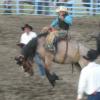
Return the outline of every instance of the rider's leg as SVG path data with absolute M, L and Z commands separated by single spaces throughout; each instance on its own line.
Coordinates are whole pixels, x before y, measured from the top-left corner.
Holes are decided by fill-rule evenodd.
M 45 69 L 44 64 L 42 60 L 39 55 L 39 54 L 36 53 L 34 59 L 35 63 L 38 65 L 39 71 L 40 76 L 45 76 Z
M 58 78 L 57 74 L 56 76 L 55 73 L 51 74 L 48 69 L 49 68 L 46 68 L 43 61 L 37 52 L 34 58 L 35 63 L 37 64 L 40 72 L 40 75 L 43 77 L 46 75 L 48 79 L 52 86 L 55 86 L 55 82 Z

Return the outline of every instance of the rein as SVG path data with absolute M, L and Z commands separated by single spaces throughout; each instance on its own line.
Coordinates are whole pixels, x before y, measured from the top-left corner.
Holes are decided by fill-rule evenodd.
M 66 44 L 66 48 L 65 55 L 63 60 L 63 64 L 67 56 L 68 50 L 68 39 L 69 35 L 68 34 L 68 29 L 67 31 L 67 37 L 65 38 Z

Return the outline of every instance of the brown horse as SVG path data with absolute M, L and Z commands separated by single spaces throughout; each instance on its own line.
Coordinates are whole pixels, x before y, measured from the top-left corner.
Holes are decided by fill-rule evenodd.
M 49 69 L 50 65 L 51 67 L 52 61 L 53 61 L 57 63 L 64 64 L 72 63 L 74 64 L 78 63 L 82 69 L 85 65 L 85 58 L 84 60 L 83 56 L 86 56 L 88 52 L 89 51 L 93 49 L 90 49 L 85 46 L 77 41 L 73 40 L 66 38 L 68 39 L 61 39 L 57 44 L 57 48 L 56 52 L 52 52 L 45 48 L 45 46 L 48 42 L 47 37 L 48 39 L 48 34 L 46 37 L 41 35 L 42 36 L 38 38 L 38 43 L 36 51 L 36 53 L 37 51 L 43 60 L 47 68 Z M 51 33 L 53 38 L 53 35 L 57 35 L 54 33 L 58 33 L 56 32 L 51 32 L 50 35 Z M 94 53 L 99 54 L 98 51 L 99 49 L 98 50 L 94 50 Z M 100 41 L 99 39 L 98 41 Z M 99 47 L 99 43 L 98 46 Z
M 57 48 L 56 52 L 52 52 L 45 48 L 45 46 L 48 41 L 47 42 L 47 38 L 49 35 L 47 34 L 42 34 L 38 35 L 38 36 L 36 40 L 38 41 L 34 41 L 34 39 L 32 40 L 25 46 L 24 51 L 24 59 L 25 57 L 28 58 L 31 56 L 33 57 L 35 56 L 32 56 L 33 54 L 38 53 L 40 57 L 43 61 L 45 69 L 46 69 L 46 72 L 47 78 L 48 76 L 50 80 L 49 80 L 54 86 L 55 84 L 55 80 L 56 80 L 55 78 L 52 82 L 51 79 L 51 77 L 49 77 L 50 75 L 50 67 L 52 63 L 52 61 L 57 62 L 55 63 L 66 64 L 70 63 L 73 64 L 79 64 L 82 69 L 86 64 L 86 60 L 82 57 L 85 56 L 86 56 L 88 52 L 92 50 L 94 54 L 95 54 L 99 55 L 100 51 L 100 39 L 97 39 L 97 41 L 99 41 L 97 45 L 98 45 L 98 49 L 96 50 L 90 49 L 86 47 L 77 41 L 72 40 L 67 38 L 65 39 L 61 39 L 57 44 Z M 30 72 L 34 72 L 29 70 L 31 69 L 32 71 L 32 64 L 24 65 L 25 63 L 24 61 L 28 62 L 30 60 L 23 60 L 22 62 L 24 63 L 21 65 L 25 66 L 22 68 L 27 69 L 27 67 L 30 68 L 26 71 L 30 73 Z M 51 33 L 48 34 L 53 34 L 54 36 L 55 32 L 51 32 Z M 35 63 L 34 60 L 30 63 Z M 49 76 L 48 75 L 49 72 Z

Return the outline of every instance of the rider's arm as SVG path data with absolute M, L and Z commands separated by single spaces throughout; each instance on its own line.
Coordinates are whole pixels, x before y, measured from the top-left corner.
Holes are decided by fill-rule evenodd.
M 73 18 L 72 17 L 72 16 L 69 15 L 65 17 L 64 20 L 67 24 L 72 25 Z
M 55 18 L 57 19 L 53 20 L 50 26 L 55 28 L 56 27 L 58 26 L 58 18 Z

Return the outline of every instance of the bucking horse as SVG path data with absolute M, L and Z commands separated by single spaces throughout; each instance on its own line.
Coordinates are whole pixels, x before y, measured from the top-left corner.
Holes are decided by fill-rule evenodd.
M 56 49 L 53 51 L 48 50 L 46 47 L 47 43 L 48 45 L 50 41 L 51 41 L 53 37 L 57 36 L 58 31 L 55 31 L 51 32 L 45 32 L 41 34 L 38 35 L 37 38 L 32 39 L 23 49 L 23 55 L 18 59 L 16 60 L 20 61 L 21 64 L 26 72 L 31 73 L 31 75 L 32 75 L 34 71 L 33 71 L 32 67 L 33 63 L 35 63 L 34 59 L 33 59 L 36 53 L 37 54 L 38 54 L 42 61 L 43 61 L 44 67 L 46 74 L 47 77 L 49 81 L 52 85 L 53 86 L 55 86 L 56 80 L 60 79 L 59 78 L 55 73 L 51 73 L 50 71 L 50 67 L 52 64 L 52 62 L 55 62 L 61 64 L 68 64 L 68 63 L 73 65 L 74 64 L 80 66 L 80 70 L 81 69 L 86 65 L 86 59 L 83 58 L 83 56 L 87 56 L 87 54 L 90 50 L 92 54 L 99 56 L 100 52 L 100 35 L 96 37 L 97 44 L 97 48 L 96 50 L 88 48 L 82 44 L 77 41 L 73 40 L 66 36 L 66 38 L 64 38 L 58 39 L 60 40 L 56 42 Z M 50 37 L 52 34 L 52 38 L 50 39 L 49 35 Z M 66 66 L 67 68 L 67 65 Z

